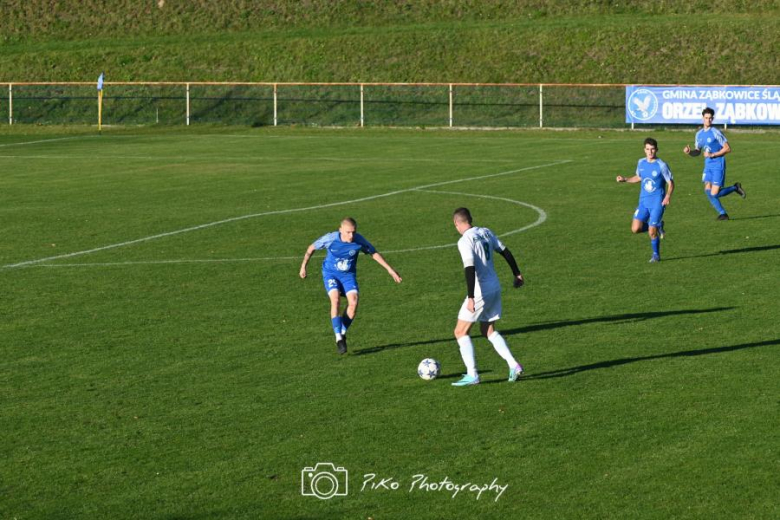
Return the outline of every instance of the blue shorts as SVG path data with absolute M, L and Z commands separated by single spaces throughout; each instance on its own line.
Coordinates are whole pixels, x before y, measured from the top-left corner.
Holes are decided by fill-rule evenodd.
M 665 208 L 662 204 L 658 203 L 657 204 L 647 205 L 640 203 L 640 204 L 635 211 L 633 218 L 647 224 L 652 227 L 659 227 L 662 221 Z
M 709 182 L 711 185 L 716 186 L 722 187 L 724 185 L 725 181 L 726 172 L 725 168 L 705 168 L 702 177 L 702 182 L 705 183 Z
M 337 273 L 322 271 L 324 287 L 327 293 L 335 289 L 339 291 L 339 294 L 344 296 L 348 293 L 353 291 L 358 292 L 358 284 L 356 278 L 356 274 L 352 272 Z

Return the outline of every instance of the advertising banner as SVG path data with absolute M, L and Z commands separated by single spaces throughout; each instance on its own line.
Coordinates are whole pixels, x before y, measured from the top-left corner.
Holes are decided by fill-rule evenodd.
M 715 110 L 715 124 L 744 125 L 780 125 L 780 87 L 743 87 L 725 86 L 721 87 L 703 86 L 675 86 L 661 87 L 633 85 L 626 87 L 626 123 L 647 124 L 700 124 L 702 119 L 702 110 L 708 106 Z

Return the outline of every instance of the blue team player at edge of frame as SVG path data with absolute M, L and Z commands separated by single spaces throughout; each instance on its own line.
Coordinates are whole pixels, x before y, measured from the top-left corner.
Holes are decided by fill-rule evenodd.
M 324 286 L 331 303 L 331 321 L 336 340 L 338 352 L 344 355 L 347 351 L 346 334 L 356 315 L 358 304 L 358 285 L 356 277 L 356 266 L 359 252 L 371 255 L 374 260 L 386 269 L 396 283 L 401 283 L 402 279 L 368 240 L 356 232 L 357 226 L 355 219 L 347 217 L 342 220 L 338 231 L 325 234 L 309 246 L 304 256 L 299 275 L 304 280 L 307 275 L 307 264 L 315 250 L 326 249 L 327 253 L 322 265 L 322 273 Z M 341 295 L 347 298 L 347 305 L 342 316 L 339 311 Z
M 644 148 L 645 158 L 639 160 L 635 175 L 631 177 L 626 177 L 618 175 L 616 179 L 618 183 L 641 183 L 639 202 L 633 217 L 631 231 L 636 234 L 647 232 L 651 240 L 652 254 L 650 263 L 660 262 L 660 238 L 664 238 L 663 217 L 665 209 L 669 204 L 674 187 L 672 173 L 666 163 L 657 157 L 658 145 L 657 141 L 651 137 L 644 140 Z
M 722 198 L 736 191 L 743 199 L 747 196 L 739 181 L 732 186 L 724 187 L 726 172 L 726 164 L 725 155 L 731 152 L 731 148 L 726 138 L 721 131 L 712 126 L 715 113 L 712 108 L 707 107 L 702 111 L 703 127 L 697 131 L 693 150 L 688 144 L 683 148 L 684 153 L 692 157 L 704 155 L 704 167 L 702 179 L 705 194 L 712 205 L 718 213 L 717 220 L 730 220 L 728 215 L 720 200 Z

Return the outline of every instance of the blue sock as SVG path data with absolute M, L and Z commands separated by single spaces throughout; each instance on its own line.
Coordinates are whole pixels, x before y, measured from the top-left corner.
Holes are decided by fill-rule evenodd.
M 345 334 L 348 329 L 353 321 L 353 319 L 348 316 L 346 312 L 342 315 L 341 319 L 342 325 L 342 333 L 344 333 Z
M 735 191 L 736 191 L 736 187 L 734 185 L 721 189 L 716 197 L 719 198 L 726 196 Z
M 660 257 L 660 240 L 657 236 L 656 238 L 651 239 L 651 244 L 654 256 L 656 256 Z
M 342 332 L 342 318 L 337 316 L 337 317 L 332 318 L 332 325 L 333 329 L 336 334 L 341 334 Z
M 713 196 L 709 190 L 705 190 L 705 194 L 706 194 L 711 204 L 716 210 L 720 214 L 725 214 L 726 211 L 720 202 L 717 197 Z

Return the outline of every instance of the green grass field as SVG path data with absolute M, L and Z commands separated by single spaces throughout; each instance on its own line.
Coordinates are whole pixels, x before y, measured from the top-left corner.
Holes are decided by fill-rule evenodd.
M 601 132 L 246 129 L 111 130 L 100 135 L 80 130 L 4 128 L 0 131 L 0 348 L 0 455 L 0 518 L 300 519 L 481 518 L 777 518 L 780 514 L 779 398 L 780 392 L 780 279 L 779 134 L 730 132 L 729 180 L 742 182 L 749 196 L 723 199 L 733 220 L 719 223 L 700 188 L 701 161 L 681 154 L 693 132 Z M 504 291 L 501 329 L 528 374 L 520 384 L 505 383 L 507 368 L 485 339 L 474 340 L 484 384 L 462 390 L 449 385 L 464 369 L 452 333 L 465 286 L 450 213 L 465 204 L 480 223 L 504 235 L 527 278 L 526 288 Z M 368 256 L 359 261 L 361 304 L 346 357 L 336 354 L 316 254 L 306 281 L 297 276 L 305 247 L 348 215 L 403 277 L 399 286 Z M 649 264 L 649 239 L 629 233 L 639 187 L 614 183 L 616 174 L 632 175 L 647 134 L 656 137 L 678 185 L 667 214 L 661 264 Z M 325 500 L 302 495 L 302 469 L 329 461 L 348 470 L 348 495 Z M 412 488 L 421 474 L 431 482 L 509 486 L 503 492 Z M 442 362 L 443 378 L 428 383 L 417 378 L 416 365 L 427 356 Z M 372 473 L 385 481 L 389 490 L 364 484 Z M 510 271 L 502 262 L 496 267 L 508 285 Z

